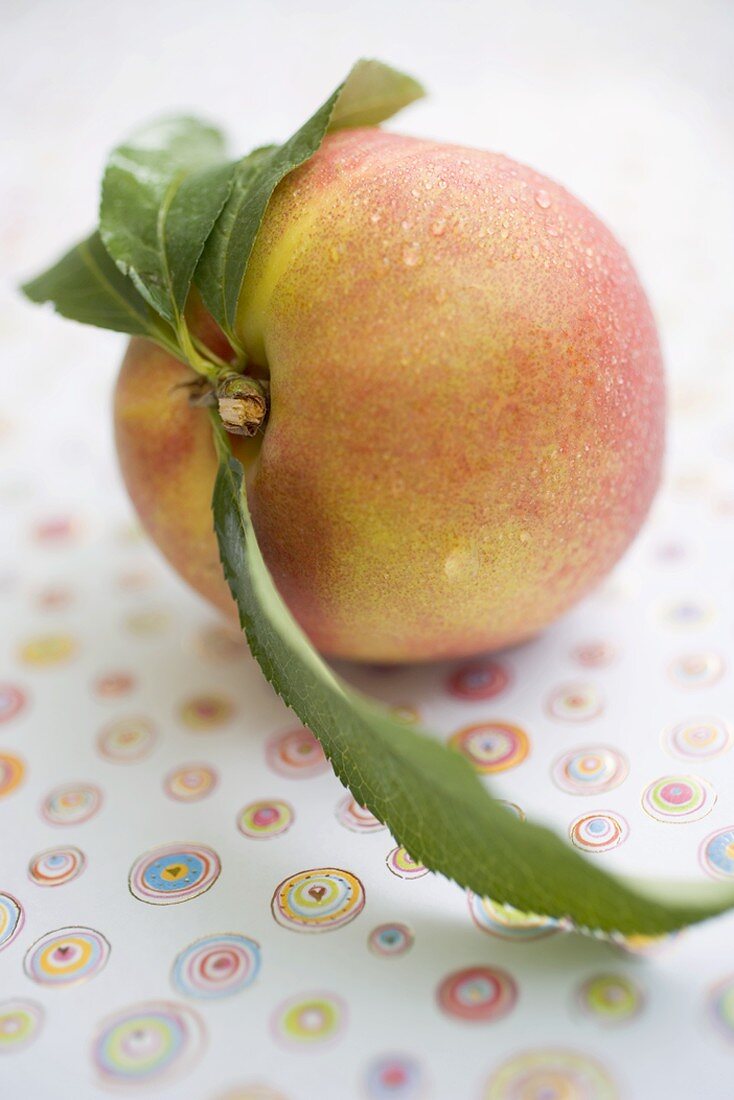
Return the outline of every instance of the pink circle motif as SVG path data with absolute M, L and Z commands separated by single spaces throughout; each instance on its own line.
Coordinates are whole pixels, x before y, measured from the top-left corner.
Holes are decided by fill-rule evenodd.
M 369 1100 L 420 1100 L 425 1094 L 425 1078 L 420 1064 L 413 1059 L 402 1055 L 397 1054 L 380 1057 L 368 1067 L 365 1084 Z
M 565 754 L 558 759 L 552 769 L 552 778 L 559 788 L 571 794 L 599 794 L 619 786 L 625 779 L 628 773 L 628 766 L 625 757 L 615 749 L 607 746 L 594 745 L 573 750 Z
M 212 766 L 202 763 L 192 763 L 184 765 L 169 772 L 165 778 L 163 784 L 164 791 L 172 799 L 182 802 L 195 802 L 209 796 L 218 784 L 218 774 Z
M 698 759 L 703 760 L 712 759 L 725 753 L 731 748 L 734 737 L 731 727 L 725 722 L 715 717 L 695 717 L 670 726 L 663 734 L 663 745 L 672 755 L 684 759 Z
M 253 839 L 267 839 L 281 835 L 291 827 L 294 819 L 294 810 L 290 804 L 282 800 L 269 799 L 257 801 L 249 804 L 242 809 L 238 815 L 237 824 L 239 831 L 244 835 Z
M 571 656 L 581 666 L 587 668 L 602 668 L 607 667 L 613 663 L 616 657 L 616 650 L 610 643 L 602 641 L 593 641 L 580 644 L 573 649 Z
M 270 768 L 280 776 L 293 779 L 310 778 L 328 772 L 329 765 L 319 742 L 309 730 L 303 727 L 300 727 L 272 735 L 266 745 L 266 761 Z
M 134 716 L 118 719 L 102 728 L 97 738 L 97 747 L 101 756 L 112 763 L 124 764 L 135 763 L 148 757 L 155 746 L 157 735 L 152 723 L 146 717 Z
M 712 810 L 717 798 L 716 793 L 708 782 L 695 776 L 685 775 L 681 776 L 667 776 L 651 782 L 642 794 L 642 807 L 648 815 L 660 821 L 681 823 L 699 820 L 708 814 Z
M 222 727 L 232 719 L 234 712 L 234 706 L 230 699 L 224 696 L 211 693 L 204 693 L 190 697 L 181 704 L 178 710 L 179 717 L 183 724 L 189 728 L 198 732 L 205 732 Z
M 396 957 L 407 953 L 412 946 L 415 938 L 412 929 L 405 924 L 398 922 L 380 924 L 370 932 L 368 939 L 368 948 L 374 954 L 380 957 Z
M 28 876 L 37 886 L 53 887 L 65 884 L 78 877 L 83 871 L 86 865 L 86 858 L 81 850 L 73 846 L 49 849 L 39 853 L 32 858 L 28 866 Z
M 0 685 L 0 723 L 3 723 L 13 718 L 24 709 L 27 703 L 27 698 L 25 692 L 15 685 L 4 683 Z
M 547 711 L 553 717 L 562 721 L 577 722 L 589 721 L 602 713 L 604 705 L 594 685 L 577 683 L 564 685 L 555 689 L 550 695 L 547 702 Z
M 507 667 L 492 659 L 480 661 L 473 661 L 459 667 L 452 673 L 447 682 L 447 691 L 456 698 L 468 701 L 486 701 L 499 695 L 510 685 L 512 677 Z
M 99 811 L 103 800 L 102 791 L 95 784 L 73 783 L 54 788 L 46 797 L 41 806 L 42 817 L 50 824 L 63 826 L 80 824 L 87 821 Z
M 463 754 L 480 774 L 491 774 L 514 768 L 523 762 L 530 752 L 530 740 L 524 729 L 513 723 L 496 720 L 478 723 L 459 729 L 449 739 L 449 745 Z
M 104 699 L 113 699 L 122 697 L 130 693 L 135 685 L 135 679 L 133 675 L 125 671 L 116 670 L 100 674 L 93 682 L 92 689 L 95 695 Z
M 386 859 L 387 868 L 396 876 L 405 879 L 413 879 L 422 877 L 429 873 L 427 868 L 421 863 L 414 860 L 403 846 L 397 846 L 391 850 Z
M 476 966 L 453 972 L 443 979 L 437 990 L 438 1005 L 444 1013 L 455 1018 L 471 1022 L 491 1022 L 506 1016 L 513 1008 L 517 1000 L 517 986 L 515 980 L 504 970 L 482 966 Z
M 357 803 L 348 793 L 339 803 L 336 810 L 336 817 L 340 824 L 351 831 L 361 833 L 384 831 L 386 827 L 371 812 Z
M 716 652 L 696 652 L 682 655 L 671 662 L 668 667 L 668 674 L 675 684 L 687 690 L 694 690 L 698 688 L 710 686 L 718 681 L 724 673 L 724 659 Z
M 629 826 L 621 815 L 607 811 L 597 811 L 579 816 L 573 821 L 569 829 L 570 838 L 574 846 L 584 851 L 593 853 L 609 851 L 617 847 L 625 841 L 629 833 Z

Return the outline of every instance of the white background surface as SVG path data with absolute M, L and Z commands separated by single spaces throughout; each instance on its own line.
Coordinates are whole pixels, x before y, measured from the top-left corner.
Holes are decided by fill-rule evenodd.
M 734 722 L 734 383 L 733 75 L 734 13 L 728 3 L 386 3 L 123 2 L 2 2 L 0 243 L 2 250 L 0 422 L 2 524 L 0 678 L 28 690 L 32 706 L 0 730 L 0 750 L 24 756 L 29 770 L 23 787 L 0 803 L 0 886 L 24 902 L 26 927 L 0 957 L 0 997 L 29 997 L 46 1006 L 45 1028 L 34 1046 L 2 1061 L 3 1089 L 27 1097 L 97 1096 L 88 1050 L 97 1022 L 110 1012 L 146 998 L 175 998 L 167 977 L 175 953 L 200 934 L 240 930 L 263 944 L 263 972 L 256 985 L 228 1001 L 194 1004 L 210 1035 L 206 1055 L 189 1076 L 155 1095 L 212 1099 L 231 1086 L 265 1080 L 292 1100 L 335 1100 L 363 1094 L 365 1069 L 380 1054 L 404 1051 L 422 1066 L 428 1098 L 478 1097 L 495 1068 L 518 1049 L 561 1045 L 592 1056 L 608 1068 L 623 1098 L 730 1096 L 734 1041 L 717 1029 L 707 1005 L 707 990 L 732 970 L 732 917 L 687 933 L 652 958 L 628 959 L 607 946 L 562 935 L 525 947 L 484 936 L 471 924 L 461 891 L 430 876 L 411 882 L 387 874 L 388 836 L 350 834 L 333 817 L 341 787 L 328 775 L 300 783 L 278 779 L 264 765 L 263 740 L 291 722 L 247 659 L 216 664 L 201 659 L 193 642 L 212 615 L 167 572 L 151 550 L 121 536 L 131 517 L 115 468 L 109 421 L 109 392 L 124 340 L 67 323 L 20 302 L 13 288 L 94 224 L 98 178 L 107 149 L 133 125 L 162 112 L 189 108 L 223 123 L 237 151 L 287 135 L 325 97 L 359 55 L 378 56 L 419 75 L 432 95 L 392 125 L 408 132 L 501 150 L 561 180 L 595 209 L 630 248 L 658 314 L 671 382 L 672 429 L 666 486 L 645 534 L 605 588 L 536 642 L 507 656 L 514 686 L 490 704 L 461 704 L 444 693 L 446 668 L 360 677 L 373 692 L 418 706 L 426 723 L 445 735 L 472 721 L 500 717 L 524 726 L 532 742 L 531 757 L 492 786 L 563 831 L 582 809 L 615 808 L 630 821 L 630 839 L 616 851 L 595 857 L 612 869 L 697 876 L 699 841 L 734 821 L 734 752 L 708 763 L 674 761 L 660 746 L 663 728 L 701 712 Z M 290 934 L 274 925 L 268 907 L 273 888 L 286 874 L 322 864 L 348 868 L 363 880 L 368 898 L 364 913 L 344 930 L 319 937 Z M 210 892 L 184 905 L 157 909 L 132 900 L 125 881 L 132 861 L 149 847 L 187 839 L 212 845 L 222 858 L 223 876 Z M 36 988 L 22 972 L 23 953 L 44 932 L 75 922 L 103 931 L 112 945 L 111 962 L 93 981 L 67 989 Z M 444 974 L 470 964 L 500 965 L 516 977 L 521 999 L 510 1017 L 486 1028 L 449 1020 L 435 1008 L 434 989 Z M 339 994 L 349 1005 L 349 1022 L 338 1043 L 321 1052 L 283 1053 L 269 1033 L 270 1015 L 287 996 L 320 988 Z M 549 765 L 564 750 L 591 743 L 616 744 L 632 762 L 623 786 L 594 800 L 563 794 L 550 782 Z M 675 828 L 646 818 L 639 804 L 642 788 L 657 776 L 690 770 L 710 780 L 719 798 L 707 819 Z M 600 972 L 627 973 L 646 991 L 645 1009 L 630 1025 L 608 1028 L 573 1010 L 574 991 L 584 978 Z M 119 768 L 100 758 L 93 741 L 104 722 L 132 712 L 150 715 L 161 732 L 155 751 L 145 763 Z M 72 779 L 96 782 L 105 790 L 105 809 L 77 829 L 54 830 L 40 819 L 37 803 L 52 786 Z M 247 842 L 234 828 L 235 812 L 249 800 L 263 795 L 287 797 L 297 810 L 291 832 L 268 843 Z M 77 882 L 45 892 L 26 879 L 27 859 L 58 841 L 83 847 L 90 865 Z M 160 779 L 171 766 L 197 758 L 213 763 L 222 779 L 214 797 L 187 807 L 164 798 Z M 590 681 L 605 700 L 604 713 L 589 723 L 564 724 L 550 719 L 543 706 L 551 689 L 573 680 Z M 236 718 L 219 733 L 195 734 L 175 719 L 180 700 L 205 689 L 224 693 L 236 702 Z M 668 661 L 694 651 L 721 654 L 729 668 L 713 687 L 686 692 L 666 675 Z M 59 668 L 35 668 L 18 660 L 19 645 L 48 631 L 73 635 L 79 654 Z M 375 959 L 364 947 L 369 929 L 387 919 L 406 921 L 417 934 L 414 949 L 402 959 Z M 598 639 L 614 645 L 619 657 L 608 669 L 581 671 L 568 655 L 575 645 Z M 120 668 L 137 678 L 129 698 L 100 700 L 89 688 L 95 676 Z M 61 516 L 76 521 L 74 536 L 55 545 L 35 538 L 38 523 Z M 51 584 L 70 590 L 70 605 L 53 613 L 39 607 L 38 595 Z M 147 634 L 129 628 L 135 611 L 160 611 Z M 139 592 L 120 588 L 120 575 L 141 569 L 148 579 Z M 686 629 L 670 610 L 682 602 L 702 609 Z

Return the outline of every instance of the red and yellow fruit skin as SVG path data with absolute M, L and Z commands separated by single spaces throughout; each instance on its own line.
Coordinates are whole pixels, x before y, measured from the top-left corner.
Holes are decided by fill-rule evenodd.
M 603 578 L 638 532 L 658 485 L 664 440 L 664 384 L 657 334 L 647 301 L 626 252 L 596 217 L 562 187 L 502 156 L 365 129 L 329 136 L 317 154 L 279 186 L 266 212 L 240 300 L 238 334 L 253 362 L 270 372 L 272 411 L 257 455 L 245 455 L 254 524 L 266 561 L 292 612 L 320 650 L 328 655 L 383 662 L 456 657 L 512 645 L 539 632 Z M 172 388 L 191 372 L 145 341 L 132 340 L 115 394 L 117 442 L 125 480 L 145 526 L 180 574 L 217 606 L 232 609 L 212 532 L 210 502 L 215 466 L 206 412 L 188 407 L 184 391 Z

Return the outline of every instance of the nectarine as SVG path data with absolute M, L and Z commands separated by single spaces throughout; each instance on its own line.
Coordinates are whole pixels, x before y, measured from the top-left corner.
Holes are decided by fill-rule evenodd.
M 641 526 L 658 483 L 664 439 L 664 387 L 658 339 L 648 303 L 626 253 L 597 217 L 559 185 L 500 155 L 404 137 L 372 128 L 329 135 L 316 155 L 279 185 L 266 211 L 239 301 L 238 334 L 253 371 L 270 379 L 270 419 L 255 441 L 232 438 L 245 465 L 254 525 L 267 563 L 287 604 L 317 647 L 325 654 L 384 663 L 454 657 L 509 645 L 533 635 L 575 602 L 610 570 Z M 145 526 L 179 573 L 217 606 L 234 614 L 212 531 L 210 501 L 216 466 L 207 413 L 190 405 L 184 383 L 193 377 L 188 368 L 143 339 L 133 339 L 121 369 L 115 404 L 117 443 L 126 484 Z

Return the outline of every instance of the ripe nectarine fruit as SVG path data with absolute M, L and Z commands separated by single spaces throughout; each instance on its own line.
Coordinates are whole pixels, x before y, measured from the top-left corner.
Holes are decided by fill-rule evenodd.
M 265 213 L 239 301 L 238 334 L 255 372 L 270 379 L 270 415 L 256 440 L 232 439 L 246 467 L 253 521 L 266 561 L 285 600 L 317 647 L 329 655 L 384 663 L 454 657 L 507 646 L 533 635 L 578 600 L 611 569 L 640 527 L 658 484 L 664 438 L 664 387 L 659 345 L 650 308 L 627 254 L 601 222 L 563 187 L 500 155 L 404 137 L 372 128 L 329 135 L 316 155 L 279 185 Z M 189 369 L 147 341 L 132 339 L 120 373 L 115 408 L 117 444 L 126 484 L 144 525 L 179 573 L 215 605 L 235 613 L 219 562 L 209 507 L 216 467 L 207 412 L 188 403 Z

